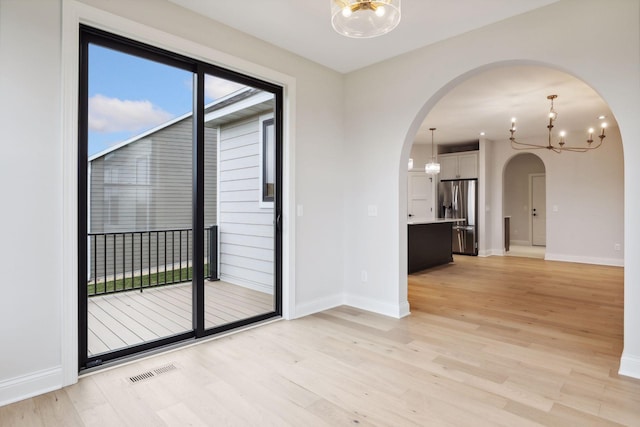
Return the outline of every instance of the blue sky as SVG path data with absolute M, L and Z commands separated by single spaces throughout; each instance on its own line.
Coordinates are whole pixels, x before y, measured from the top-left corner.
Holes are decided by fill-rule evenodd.
M 186 113 L 191 112 L 192 106 L 192 73 L 95 45 L 89 45 L 89 119 L 88 150 L 89 156 L 108 148 L 112 145 L 130 138 Z M 243 86 L 232 82 L 208 76 L 205 86 L 206 102 L 210 102 L 215 99 L 237 90 Z

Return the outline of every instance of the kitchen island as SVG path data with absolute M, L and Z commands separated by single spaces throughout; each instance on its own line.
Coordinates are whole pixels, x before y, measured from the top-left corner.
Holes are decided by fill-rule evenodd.
M 408 222 L 408 272 L 409 274 L 439 265 L 446 264 L 453 261 L 452 250 L 452 229 L 453 223 L 466 221 L 463 219 L 432 219 L 421 221 L 412 221 Z

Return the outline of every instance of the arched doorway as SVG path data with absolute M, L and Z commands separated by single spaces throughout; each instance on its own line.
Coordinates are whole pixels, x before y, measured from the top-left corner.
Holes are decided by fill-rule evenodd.
M 586 143 L 588 127 L 599 127 L 598 116 L 605 115 L 608 124 L 606 141 L 600 149 L 585 153 L 555 153 L 549 150 L 531 150 L 543 165 L 540 169 L 545 175 L 545 198 L 549 208 L 537 208 L 537 217 L 542 209 L 546 214 L 546 224 L 538 234 L 543 238 L 531 241 L 531 224 L 520 230 L 528 245 L 546 246 L 546 259 L 623 266 L 624 255 L 620 248 L 624 239 L 624 168 L 621 136 L 614 115 L 605 101 L 586 83 L 569 74 L 547 66 L 506 63 L 475 70 L 450 82 L 428 101 L 420 114 L 424 118 L 419 126 L 412 145 L 423 144 L 428 127 L 438 127 L 436 143 L 439 148 L 474 142 L 478 148 L 478 256 L 504 255 L 504 201 L 502 197 L 505 165 L 517 154 L 525 152 L 513 150 L 509 141 L 510 117 L 519 116 L 519 134 L 531 141 L 546 141 L 548 132 L 546 119 L 549 109 L 547 95 L 557 93 L 556 108 L 568 135 L 575 144 Z M 405 169 L 411 147 L 404 147 L 402 162 Z M 521 203 L 520 210 L 532 214 L 528 203 Z
M 503 206 L 505 245 L 505 255 L 544 258 L 546 246 L 546 219 L 547 215 L 546 192 L 546 171 L 544 163 L 537 155 L 530 153 L 520 153 L 512 157 L 505 166 L 503 174 Z

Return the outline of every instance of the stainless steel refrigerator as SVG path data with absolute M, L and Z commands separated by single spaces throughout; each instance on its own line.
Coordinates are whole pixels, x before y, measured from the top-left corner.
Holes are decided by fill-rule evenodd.
M 448 219 L 463 219 L 463 221 L 452 223 L 452 243 L 453 253 L 469 255 L 477 255 L 478 251 L 477 237 L 477 179 L 465 179 L 463 180 L 452 180 L 440 181 L 438 189 L 438 217 Z

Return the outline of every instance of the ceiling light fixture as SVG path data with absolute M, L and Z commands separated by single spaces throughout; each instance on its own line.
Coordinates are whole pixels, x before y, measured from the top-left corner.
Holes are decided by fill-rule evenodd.
M 330 0 L 331 4 L 331 20 L 333 28 L 339 33 L 345 36 L 355 38 L 371 38 L 386 34 L 395 28 L 401 20 L 401 0 Z
M 547 145 L 517 142 L 515 137 L 516 127 L 516 119 L 512 117 L 510 132 L 510 139 L 512 148 L 517 150 L 540 149 L 547 149 L 557 153 L 564 151 L 579 152 L 586 152 L 600 147 L 605 137 L 606 122 L 601 124 L 601 133 L 598 137 L 600 141 L 596 145 L 592 145 L 594 128 L 588 129 L 588 133 L 587 146 L 571 146 L 567 145 L 565 140 L 566 132 L 562 130 L 559 134 L 560 138 L 555 146 L 552 142 L 552 131 L 554 127 L 554 123 L 558 115 L 554 108 L 554 101 L 558 96 L 554 94 L 547 96 L 551 103 L 550 111 L 548 115 L 549 119 L 548 130 L 548 141 Z
M 430 128 L 431 134 L 431 150 L 432 152 L 431 161 L 425 165 L 425 171 L 427 174 L 434 175 L 440 173 L 440 164 L 436 162 L 436 160 L 434 154 L 434 132 L 437 128 Z

